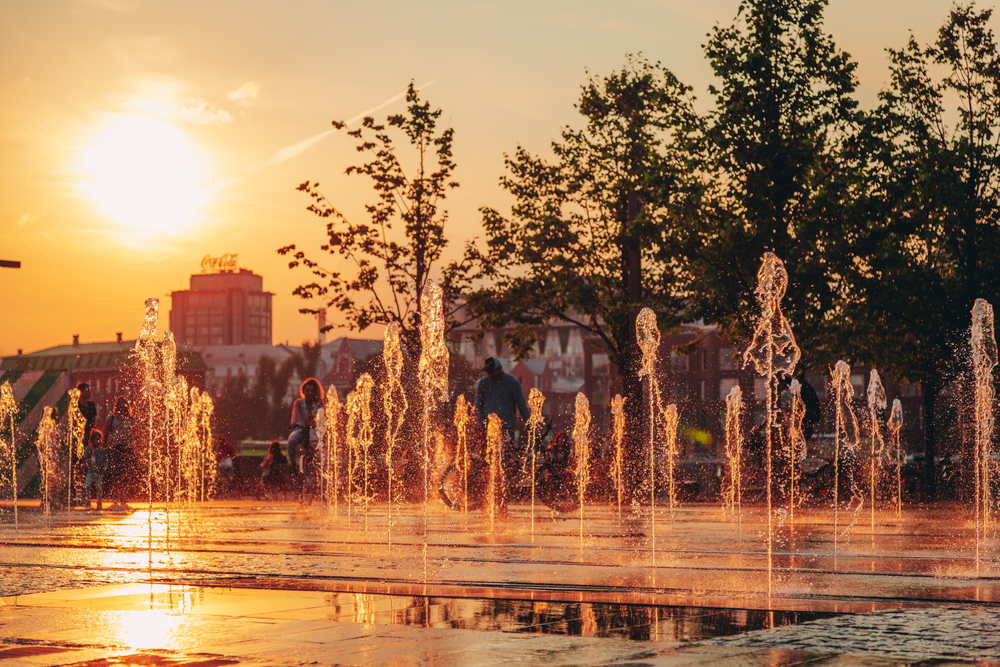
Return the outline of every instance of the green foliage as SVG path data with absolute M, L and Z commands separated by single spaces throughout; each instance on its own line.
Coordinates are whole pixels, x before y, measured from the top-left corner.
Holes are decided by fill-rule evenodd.
M 922 384 L 925 393 L 935 393 L 967 368 L 964 352 L 975 298 L 984 298 L 995 304 L 1000 296 L 1000 149 L 1000 60 L 992 33 L 987 26 L 992 10 L 977 11 L 973 5 L 953 7 L 934 44 L 922 46 L 912 37 L 902 49 L 890 49 L 892 78 L 867 126 L 863 144 L 871 159 L 866 175 L 871 188 L 868 208 L 871 222 L 858 237 L 856 253 L 860 257 L 850 278 L 850 346 L 856 358 L 869 360 L 893 372 L 896 377 Z
M 352 223 L 319 191 L 319 183 L 306 181 L 297 187 L 314 200 L 307 210 L 327 220 L 328 241 L 320 250 L 347 260 L 354 267 L 350 273 L 327 270 L 293 244 L 280 248 L 277 253 L 291 256 L 290 269 L 301 265 L 311 270 L 317 281 L 297 287 L 293 293 L 306 300 L 319 299 L 342 314 L 345 327 L 362 332 L 372 325 L 399 322 L 407 354 L 419 356 L 420 297 L 428 280 L 439 271 L 447 302 L 468 286 L 474 274 L 471 262 L 461 261 L 438 267 L 448 241 L 445 232 L 447 213 L 439 208 L 449 190 L 459 186 L 452 175 L 456 166 L 452 159 L 453 128 L 438 131 L 437 124 L 442 112 L 421 101 L 411 82 L 407 92 L 407 113 L 389 115 L 386 124 L 377 124 L 371 116 L 363 119 L 361 127 L 347 133 L 359 141 L 357 150 L 370 156 L 370 161 L 345 169 L 347 174 L 368 177 L 377 196 L 375 203 L 366 206 L 368 220 Z M 390 130 L 402 131 L 416 155 L 416 174 L 407 176 L 396 151 Z M 299 312 L 317 314 L 320 307 L 305 307 Z M 340 128 L 345 125 L 334 120 L 334 126 Z
M 584 85 L 577 108 L 586 120 L 583 129 L 564 128 L 561 141 L 552 142 L 552 160 L 537 156 L 520 146 L 506 160 L 507 173 L 500 184 L 516 198 L 509 218 L 490 208 L 481 209 L 488 242 L 483 264 L 494 284 L 471 295 L 469 306 L 486 327 L 516 326 L 505 338 L 517 356 L 526 356 L 546 323 L 553 319 L 574 323 L 602 341 L 613 363 L 621 365 L 634 350 L 628 347 L 629 330 L 634 347 L 634 320 L 641 306 L 654 308 L 664 329 L 679 323 L 683 305 L 677 294 L 677 267 L 661 253 L 664 234 L 657 217 L 676 214 L 685 201 L 685 178 L 690 172 L 684 132 L 696 122 L 688 91 L 666 68 L 632 57 L 621 70 L 602 79 L 594 76 Z M 627 255 L 635 262 L 628 267 Z
M 214 397 L 213 425 L 218 432 L 234 442 L 249 438 L 263 440 L 287 437 L 293 400 L 286 398 L 291 388 L 297 396 L 297 386 L 292 386 L 292 379 L 297 376 L 300 380 L 315 375 L 321 347 L 304 343 L 301 351 L 293 354 L 280 363 L 270 356 L 263 356 L 259 359 L 256 377 L 236 376 L 227 378 L 220 393 Z
M 714 28 L 704 49 L 719 82 L 709 90 L 715 99 L 714 109 L 707 115 L 705 159 L 700 166 L 711 185 L 695 214 L 677 229 L 677 251 L 688 260 L 690 318 L 719 324 L 733 341 L 748 340 L 759 310 L 754 299 L 756 275 L 765 252 L 774 252 L 784 263 L 789 275 L 789 289 L 782 306 L 806 355 L 832 354 L 837 331 L 836 313 L 841 255 L 836 251 L 844 234 L 856 223 L 850 203 L 863 188 L 854 140 L 862 116 L 854 98 L 856 65 L 823 30 L 824 0 L 743 0 L 733 26 Z

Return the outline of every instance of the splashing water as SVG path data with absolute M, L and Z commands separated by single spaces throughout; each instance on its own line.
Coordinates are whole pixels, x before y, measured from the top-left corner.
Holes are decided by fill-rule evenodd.
M 69 401 L 67 411 L 68 469 L 67 507 L 73 507 L 75 499 L 80 499 L 82 486 L 80 480 L 74 480 L 73 475 L 75 462 L 82 458 L 84 452 L 85 420 L 79 409 L 79 402 L 81 394 L 79 389 L 73 388 L 68 391 Z
M 13 395 L 12 387 L 8 381 L 4 381 L 0 388 L 0 463 L 6 464 L 9 456 L 10 481 L 13 495 L 14 519 L 14 525 L 18 526 L 17 483 L 17 447 L 15 423 L 15 417 L 18 411 L 18 407 Z
M 50 517 L 52 506 L 52 492 L 57 483 L 58 471 L 59 442 L 60 436 L 54 413 L 54 408 L 50 406 L 44 406 L 43 416 L 39 424 L 36 445 L 41 476 L 42 494 L 42 505 L 46 518 Z
M 420 385 L 423 389 L 424 429 L 424 501 L 425 525 L 431 486 L 430 469 L 432 462 L 433 415 L 440 402 L 448 400 L 448 371 L 449 355 L 445 342 L 445 321 L 443 311 L 443 289 L 432 281 L 426 281 L 421 297 L 421 316 L 420 327 L 421 351 L 418 367 Z
M 803 427 L 803 423 L 806 413 L 806 407 L 801 395 L 802 385 L 798 380 L 793 380 L 790 385 L 791 403 L 789 415 L 790 419 L 788 430 L 789 478 L 789 522 L 794 522 L 794 512 L 799 500 L 796 494 L 796 482 L 799 477 L 801 469 L 799 465 L 806 457 L 807 445 Z
M 728 473 L 723 491 L 723 507 L 729 516 L 736 520 L 738 527 L 742 528 L 742 510 L 741 467 L 743 443 L 743 432 L 741 426 L 741 418 L 743 406 L 742 391 L 738 384 L 731 388 L 726 398 L 725 436 L 725 454 L 728 465 Z
M 992 384 L 992 373 L 999 360 L 994 331 L 994 319 L 992 306 L 984 299 L 977 299 L 972 310 L 971 338 L 973 375 L 975 386 L 975 424 L 976 480 L 975 484 L 976 520 L 976 566 L 978 571 L 980 563 L 980 547 L 990 527 L 992 449 L 991 445 L 994 423 L 993 412 L 994 392 Z
M 322 486 L 322 497 L 328 508 L 333 503 L 335 512 L 339 511 L 339 491 L 340 487 L 339 466 L 341 451 L 340 427 L 341 417 L 344 409 L 335 386 L 331 384 L 327 389 L 323 414 L 323 420 L 318 424 L 319 440 L 322 444 L 320 455 L 321 464 L 320 475 Z
M 461 474 L 462 483 L 463 513 L 468 516 L 468 502 L 469 496 L 468 479 L 470 462 L 468 440 L 469 436 L 468 427 L 474 418 L 473 406 L 467 402 L 464 396 L 460 394 L 456 401 L 453 422 L 456 428 L 456 443 L 455 460 Z
M 364 512 L 364 522 L 366 538 L 368 531 L 368 507 L 372 499 L 369 487 L 369 463 L 368 458 L 369 450 L 373 442 L 373 431 L 371 421 L 371 396 L 374 383 L 373 378 L 368 373 L 364 373 L 358 379 L 356 386 L 356 404 L 360 414 L 360 422 L 355 441 L 361 452 L 363 476 L 363 483 L 361 487 Z
M 679 456 L 678 437 L 679 415 L 676 404 L 669 404 L 663 413 L 663 429 L 665 441 L 665 446 L 664 450 L 667 466 L 668 490 L 668 498 L 671 523 L 674 518 L 674 513 L 678 503 L 676 489 L 676 477 L 675 473 L 676 465 Z
M 870 526 L 872 543 L 874 544 L 875 524 L 875 495 L 882 458 L 885 448 L 885 443 L 877 420 L 878 413 L 884 411 L 887 405 L 887 401 L 885 391 L 877 370 L 871 369 L 870 378 L 867 394 L 870 422 L 870 433 L 871 445 L 869 455 L 869 490 Z
M 346 473 L 346 496 L 348 508 L 348 525 L 351 526 L 352 515 L 355 496 L 355 476 L 357 465 L 357 458 L 356 454 L 358 445 L 356 433 L 357 425 L 360 415 L 360 406 L 356 391 L 350 391 L 347 397 L 346 402 L 347 421 L 346 426 L 347 468 Z
M 660 344 L 660 335 L 655 314 L 650 308 L 644 308 L 636 319 L 637 341 L 642 353 L 642 363 L 639 377 L 647 377 L 649 382 L 649 440 L 648 444 L 649 454 L 649 476 L 648 480 L 650 496 L 651 540 L 652 557 L 655 565 L 656 543 L 656 505 L 655 501 L 656 483 L 656 454 L 657 416 L 661 411 L 661 403 L 659 381 L 655 368 L 657 355 Z
M 575 462 L 574 473 L 576 477 L 580 509 L 580 523 L 579 527 L 580 547 L 582 554 L 584 519 L 584 498 L 586 488 L 590 481 L 590 430 L 591 416 L 589 406 L 589 401 L 583 393 L 578 393 L 575 400 L 575 419 L 572 435 L 574 443 L 574 452 Z
M 407 397 L 402 385 L 403 356 L 400 338 L 400 328 L 398 322 L 391 322 L 386 327 L 384 334 L 383 359 L 387 383 L 383 395 L 383 405 L 385 413 L 385 429 L 386 450 L 384 455 L 387 471 L 387 482 L 389 546 L 391 547 L 391 536 L 393 501 L 394 471 L 393 456 L 400 430 L 405 420 L 408 407 Z
M 841 461 L 849 463 L 856 460 L 857 448 L 859 441 L 859 428 L 857 419 L 851 406 L 851 400 L 854 396 L 854 389 L 850 379 L 850 366 L 841 359 L 836 364 L 831 375 L 835 398 L 835 441 L 834 464 L 834 552 L 836 558 L 839 533 L 840 487 Z M 848 507 L 855 504 L 858 495 L 854 478 L 850 465 L 843 471 L 848 477 L 852 496 L 848 500 Z M 854 519 L 863 507 L 863 500 L 857 503 Z M 845 536 L 854 524 L 853 520 L 844 530 Z
M 445 322 L 442 287 L 429 280 L 425 282 L 420 299 L 420 327 L 421 351 L 418 366 L 419 383 L 422 388 L 424 433 L 423 438 L 424 477 L 423 530 L 423 556 L 425 579 L 427 570 L 428 532 L 428 515 L 431 485 L 432 443 L 434 436 L 434 415 L 439 404 L 448 399 L 448 373 L 449 355 L 445 342 Z
M 893 400 L 891 411 L 887 423 L 887 427 L 889 434 L 889 445 L 892 457 L 895 463 L 895 481 L 896 491 L 895 496 L 896 514 L 897 518 L 902 517 L 901 494 L 901 468 L 904 457 L 900 444 L 900 433 L 903 423 L 903 413 L 901 400 L 897 398 Z
M 767 545 L 768 597 L 771 596 L 772 584 L 773 520 L 772 495 L 772 475 L 773 429 L 778 422 L 776 392 L 779 373 L 792 376 L 801 353 L 795 342 L 791 328 L 781 312 L 780 303 L 787 289 L 788 277 L 783 262 L 768 251 L 765 255 L 757 275 L 758 283 L 755 293 L 761 310 L 750 346 L 743 355 L 744 366 L 752 363 L 758 374 L 766 379 L 765 441 L 766 471 L 766 491 L 768 522 Z
M 625 421 L 624 404 L 625 400 L 620 394 L 616 394 L 611 403 L 612 425 L 612 435 L 614 450 L 614 458 L 612 464 L 612 475 L 616 491 L 618 515 L 620 520 L 622 514 L 621 510 L 624 490 L 623 446 L 624 442 Z
M 489 478 L 487 492 L 487 509 L 490 521 L 490 529 L 492 533 L 495 527 L 495 522 L 502 507 L 506 507 L 506 492 L 504 474 L 502 463 L 503 459 L 503 440 L 501 428 L 502 424 L 497 415 L 491 413 L 488 417 L 487 428 L 487 444 L 486 457 L 489 473 Z
M 545 398 L 537 388 L 530 388 L 528 400 L 530 414 L 527 424 L 529 447 L 531 454 L 531 535 L 534 536 L 537 459 L 537 441 L 540 429 L 544 421 L 542 411 Z

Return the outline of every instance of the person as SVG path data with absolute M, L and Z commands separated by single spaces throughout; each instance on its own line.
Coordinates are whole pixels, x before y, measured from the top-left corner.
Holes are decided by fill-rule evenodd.
M 108 480 L 110 487 L 110 494 L 115 500 L 112 509 L 125 511 L 129 510 L 126 500 L 126 495 L 133 471 L 132 432 L 133 422 L 128 401 L 123 395 L 116 398 L 114 412 L 108 416 L 105 429 L 108 458 Z
M 291 420 L 291 431 L 288 439 L 289 461 L 292 468 L 307 479 L 311 476 L 318 441 L 317 418 L 324 403 L 324 393 L 320 382 L 315 378 L 307 378 L 300 386 L 300 396 L 293 404 Z
M 289 469 L 289 461 L 281 450 L 280 441 L 274 440 L 270 445 L 268 454 L 260 465 L 261 471 L 261 485 L 264 492 L 282 492 L 287 485 Z
M 234 460 L 236 452 L 233 446 L 225 436 L 220 435 L 217 441 L 216 453 L 217 473 L 218 477 L 231 487 L 233 481 L 235 477 Z
M 78 408 L 85 421 L 83 439 L 85 444 L 90 442 L 90 434 L 98 417 L 98 410 L 96 405 L 92 399 L 90 385 L 86 382 L 79 382 L 76 387 L 80 394 L 78 402 Z
M 516 423 L 517 412 L 525 422 L 530 418 L 530 411 L 520 383 L 515 377 L 504 372 L 501 362 L 497 357 L 490 357 L 485 360 L 482 370 L 486 375 L 480 379 L 476 385 L 474 403 L 477 423 L 485 428 L 490 414 L 496 414 L 500 420 L 504 439 L 509 441 L 513 439 Z
M 504 372 L 501 362 L 497 357 L 487 357 L 481 370 L 487 374 L 479 380 L 475 388 L 474 407 L 477 424 L 482 426 L 481 434 L 486 432 L 489 415 L 495 414 L 501 422 L 501 436 L 504 442 L 503 450 L 508 454 L 513 454 L 508 445 L 513 442 L 517 413 L 526 423 L 530 416 L 530 409 L 524 396 L 520 382 L 513 376 Z M 517 463 L 514 456 L 504 455 L 502 465 L 505 470 L 503 485 L 500 494 L 500 511 L 503 515 L 506 511 L 506 483 Z
M 85 449 L 84 458 L 86 469 L 86 475 L 84 487 L 84 497 L 85 505 L 90 509 L 91 497 L 91 487 L 95 489 L 97 502 L 96 507 L 98 511 L 102 510 L 103 492 L 103 477 L 108 465 L 108 455 L 103 445 L 103 433 L 99 430 L 95 429 L 91 431 L 89 444 Z

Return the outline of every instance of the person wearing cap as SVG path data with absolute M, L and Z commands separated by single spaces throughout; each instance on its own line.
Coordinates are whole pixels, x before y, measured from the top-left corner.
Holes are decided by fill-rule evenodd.
M 489 414 L 496 414 L 502 423 L 504 437 L 509 440 L 513 438 L 517 412 L 526 423 L 531 414 L 520 383 L 515 377 L 504 372 L 501 362 L 497 357 L 488 357 L 485 361 L 482 371 L 487 374 L 479 380 L 476 386 L 474 404 L 477 422 L 485 427 Z

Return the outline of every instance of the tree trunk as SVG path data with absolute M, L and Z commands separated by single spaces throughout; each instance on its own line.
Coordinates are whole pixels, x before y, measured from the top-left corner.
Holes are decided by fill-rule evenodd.
M 925 429 L 925 460 L 923 470 L 923 480 L 924 496 L 926 500 L 935 500 L 937 491 L 936 484 L 936 470 L 935 459 L 937 454 L 935 420 L 934 413 L 937 395 L 939 390 L 936 382 L 922 382 L 921 387 L 923 398 Z

